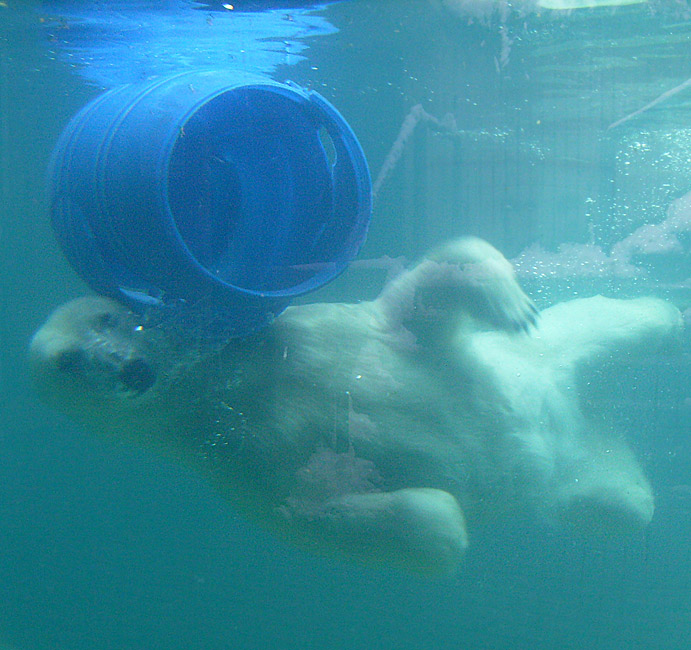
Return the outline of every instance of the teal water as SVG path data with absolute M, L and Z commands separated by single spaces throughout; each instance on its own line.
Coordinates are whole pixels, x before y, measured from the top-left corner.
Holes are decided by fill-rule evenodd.
M 63 258 L 50 230 L 44 191 L 44 173 L 55 139 L 70 116 L 126 68 L 138 72 L 141 59 L 98 59 L 72 59 L 61 31 L 78 27 L 68 20 L 46 30 L 56 14 L 37 3 L 8 1 L 0 6 L 1 341 L 0 370 L 0 638 L 16 649 L 235 648 L 420 650 L 474 648 L 497 650 L 613 649 L 687 650 L 691 636 L 691 340 L 687 331 L 679 349 L 631 366 L 598 395 L 619 427 L 626 432 L 655 489 L 658 509 L 645 536 L 614 542 L 585 542 L 526 521 L 503 527 L 490 539 L 476 539 L 458 578 L 432 582 L 318 558 L 290 548 L 242 521 L 202 480 L 143 452 L 99 441 L 39 403 L 28 385 L 24 358 L 29 337 L 55 306 L 87 291 Z M 376 179 L 411 108 L 419 104 L 447 127 L 421 119 L 378 189 L 370 235 L 359 261 L 342 278 L 307 299 L 355 301 L 375 296 L 395 261 L 414 259 L 435 243 L 464 232 L 484 236 L 516 262 L 522 284 L 540 306 L 601 291 L 611 296 L 656 295 L 672 300 L 691 317 L 691 216 L 670 221 L 670 204 L 691 192 L 691 84 L 691 6 L 682 1 L 556 13 L 520 4 L 505 12 L 448 11 L 440 1 L 352 0 L 328 6 L 316 14 L 335 29 L 291 40 L 288 59 L 270 62 L 272 76 L 315 88 L 337 106 L 357 133 Z M 667 223 L 626 258 L 639 272 L 622 275 L 613 258 L 642 226 Z M 158 36 L 133 27 L 132 42 L 153 42 Z

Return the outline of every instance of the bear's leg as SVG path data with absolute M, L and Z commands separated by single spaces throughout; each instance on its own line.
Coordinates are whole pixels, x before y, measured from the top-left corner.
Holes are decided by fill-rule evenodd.
M 293 514 L 293 519 L 312 540 L 317 540 L 322 550 L 335 550 L 339 553 L 369 564 L 387 565 L 422 575 L 451 575 L 457 571 L 467 546 L 467 535 L 464 515 L 456 499 L 446 491 L 429 488 L 409 488 L 390 492 L 377 492 L 361 494 L 347 494 L 332 498 L 305 518 Z
M 669 303 L 655 298 L 641 298 L 625 300 L 595 296 L 557 304 L 542 312 L 539 327 L 536 334 L 557 357 L 562 365 L 576 368 L 602 364 L 619 355 L 649 356 L 674 342 L 680 335 L 683 325 L 682 317 L 678 309 Z

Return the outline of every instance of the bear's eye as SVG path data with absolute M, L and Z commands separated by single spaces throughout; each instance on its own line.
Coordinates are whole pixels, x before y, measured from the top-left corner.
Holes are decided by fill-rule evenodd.
M 70 374 L 79 374 L 83 372 L 86 366 L 86 359 L 84 353 L 79 350 L 68 350 L 61 353 L 56 360 L 56 366 L 59 371 Z
M 108 312 L 104 312 L 94 317 L 93 324 L 93 329 L 98 332 L 102 332 L 116 328 L 119 323 L 119 318 L 115 314 Z

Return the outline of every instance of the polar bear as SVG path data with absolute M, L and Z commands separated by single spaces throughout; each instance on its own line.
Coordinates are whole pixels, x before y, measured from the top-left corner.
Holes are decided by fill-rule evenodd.
M 84 297 L 60 306 L 32 338 L 29 357 L 34 384 L 47 402 L 99 434 L 151 448 L 203 473 L 245 516 L 295 544 L 314 551 L 428 575 L 451 575 L 458 569 L 474 529 L 521 511 L 594 534 L 642 531 L 654 513 L 651 487 L 625 441 L 588 413 L 577 394 L 581 379 L 618 355 L 652 354 L 678 337 L 682 320 L 677 308 L 657 299 L 616 300 L 598 296 L 555 305 L 538 315 L 530 299 L 522 291 L 507 260 L 484 240 L 465 238 L 449 242 L 391 281 L 376 300 L 354 304 L 313 304 L 291 307 L 263 331 L 219 345 L 204 345 L 194 334 L 170 327 L 151 327 L 124 307 L 104 297 Z

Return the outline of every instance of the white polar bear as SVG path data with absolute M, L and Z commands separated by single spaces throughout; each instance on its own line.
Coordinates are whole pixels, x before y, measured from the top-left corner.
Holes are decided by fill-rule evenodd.
M 646 478 L 622 438 L 587 421 L 576 391 L 582 375 L 616 355 L 650 354 L 672 341 L 681 330 L 681 316 L 674 307 L 656 299 L 615 300 L 599 297 L 570 301 L 545 310 L 538 318 L 503 255 L 481 240 L 463 239 L 447 244 L 392 281 L 375 301 L 356 304 L 317 304 L 291 307 L 265 330 L 220 346 L 200 346 L 193 335 L 167 328 L 148 327 L 124 307 L 102 297 L 80 298 L 59 308 L 34 336 L 29 353 L 34 383 L 48 402 L 99 433 L 153 448 L 204 473 L 246 516 L 291 541 L 318 552 L 341 554 L 366 563 L 392 565 L 423 574 L 452 574 L 458 567 L 468 543 L 468 530 L 515 512 L 528 512 L 590 532 L 641 531 L 653 516 L 653 496 Z

